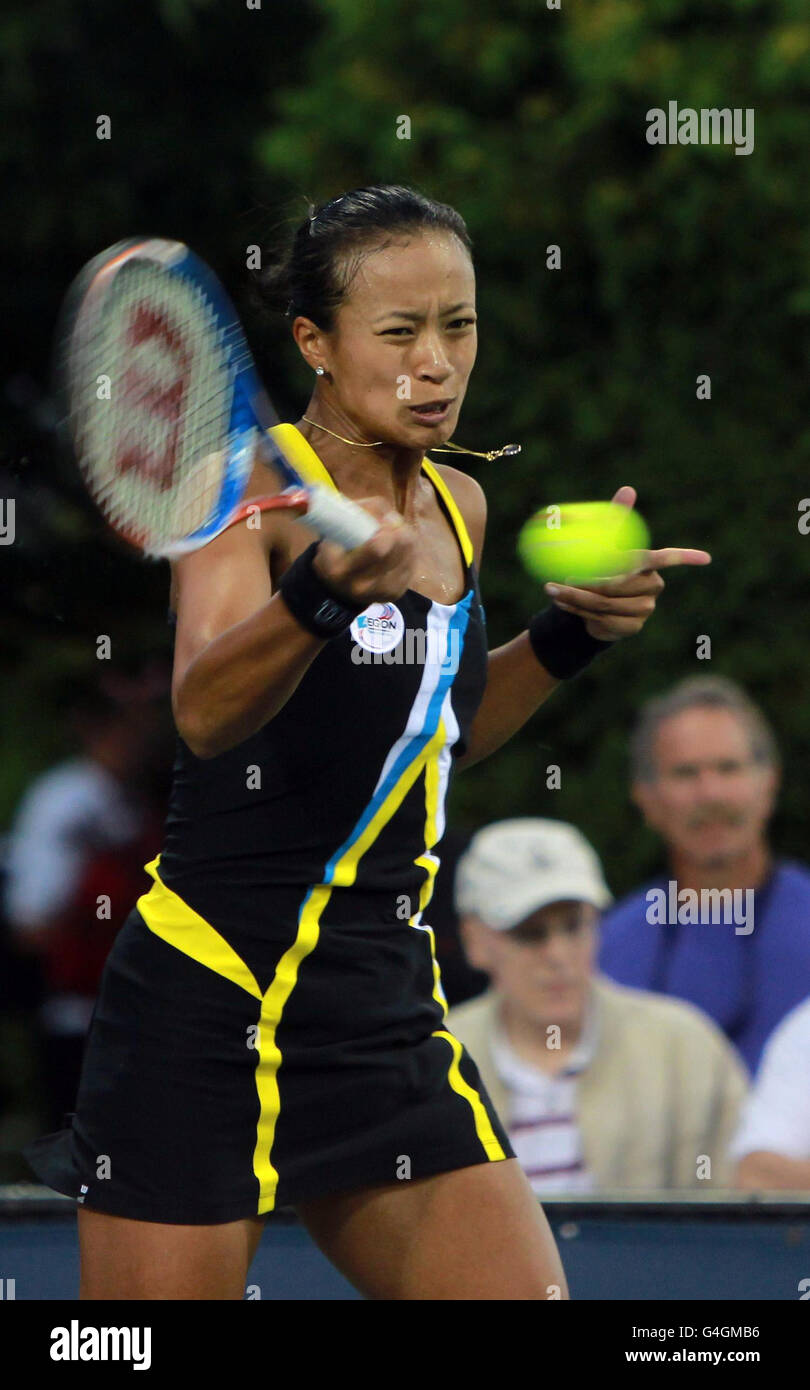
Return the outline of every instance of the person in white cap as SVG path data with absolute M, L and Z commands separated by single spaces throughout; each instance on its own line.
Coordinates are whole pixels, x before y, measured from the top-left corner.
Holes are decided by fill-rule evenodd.
M 727 1149 L 748 1087 L 748 1074 L 738 1054 L 708 1017 L 691 1004 L 616 985 L 593 970 L 600 912 L 613 901 L 595 852 L 576 827 L 553 820 L 526 817 L 495 823 L 477 833 L 456 868 L 455 898 L 464 948 L 471 964 L 491 977 L 486 993 L 450 1010 L 447 1026 L 472 1054 L 526 1174 L 538 1195 L 556 1192 L 714 1188 L 732 1185 Z

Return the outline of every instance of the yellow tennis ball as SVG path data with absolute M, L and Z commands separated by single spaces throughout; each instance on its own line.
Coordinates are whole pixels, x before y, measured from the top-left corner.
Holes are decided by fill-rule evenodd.
M 542 582 L 554 580 L 587 583 L 604 577 L 625 574 L 637 567 L 638 559 L 632 552 L 649 547 L 649 531 L 642 517 L 634 510 L 618 503 L 606 502 L 586 502 L 554 505 L 544 508 L 529 519 L 522 528 L 518 540 L 518 554 L 527 572 Z

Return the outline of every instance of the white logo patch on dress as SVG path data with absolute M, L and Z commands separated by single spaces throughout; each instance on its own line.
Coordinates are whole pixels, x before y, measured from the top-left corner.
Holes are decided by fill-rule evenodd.
M 385 653 L 393 650 L 401 641 L 405 631 L 405 621 L 402 613 L 395 604 L 375 602 L 371 604 L 353 620 L 350 631 L 355 642 L 367 651 Z

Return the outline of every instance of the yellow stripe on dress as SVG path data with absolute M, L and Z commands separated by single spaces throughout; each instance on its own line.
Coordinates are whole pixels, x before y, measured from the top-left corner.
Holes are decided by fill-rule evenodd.
M 185 954 L 246 991 L 257 999 L 262 1000 L 261 988 L 249 968 L 220 933 L 160 879 L 158 871 L 159 855 L 144 867 L 154 880 L 152 887 L 137 900 L 136 906 L 151 931 Z
M 462 1049 L 460 1042 L 449 1031 L 439 1030 L 432 1034 L 449 1042 L 453 1052 L 448 1073 L 448 1080 L 453 1089 L 468 1101 L 472 1110 L 476 1131 L 488 1158 L 497 1160 L 505 1158 L 504 1151 L 493 1130 L 485 1107 L 478 1092 L 465 1081 L 460 1072 L 459 1065 Z M 412 925 L 430 901 L 439 864 L 437 858 L 429 853 L 438 838 L 436 826 L 440 780 L 437 753 L 425 769 L 425 791 L 426 809 L 425 836 L 426 852 L 414 862 L 426 868 L 428 875 L 420 891 L 419 910 L 411 920 Z M 428 924 L 420 924 L 413 929 L 426 931 L 429 936 L 434 978 L 433 996 L 441 1006 L 446 1021 L 448 1011 L 446 998 L 441 984 L 440 969 L 436 955 L 434 931 Z
M 420 889 L 417 913 L 410 920 L 410 925 L 414 925 L 430 901 L 433 893 L 439 861 L 431 852 L 438 838 L 437 824 L 440 783 L 439 768 L 439 756 L 442 748 L 437 748 L 425 767 L 425 795 L 426 815 L 424 836 L 425 840 L 425 851 L 414 862 L 426 870 L 426 878 Z M 441 983 L 440 971 L 435 950 L 435 937 L 431 927 L 420 922 L 415 928 L 426 932 L 429 937 L 434 979 L 433 997 L 441 1005 L 445 1019 L 448 1011 L 447 1001 Z M 445 730 L 444 721 L 440 720 L 439 728 L 444 736 Z
M 444 1030 L 437 1030 L 431 1035 L 445 1039 L 451 1047 L 453 1054 L 448 1074 L 449 1083 L 458 1094 L 467 1099 L 472 1109 L 477 1134 L 487 1155 L 490 1160 L 504 1159 L 506 1155 L 492 1127 L 487 1111 L 479 1094 L 466 1082 L 461 1074 L 459 1064 L 462 1053 L 462 1044 L 455 1036 Z
M 468 565 L 473 561 L 474 549 L 467 528 L 460 510 L 447 484 L 441 476 L 433 463 L 425 456 L 422 464 L 422 468 L 442 497 L 453 520 L 465 560 Z
M 306 484 L 319 483 L 338 491 L 337 486 L 316 452 L 294 424 L 283 423 L 269 429 L 268 432 Z
M 271 1156 L 280 1106 L 280 1097 L 277 1076 L 283 1059 L 276 1042 L 276 1032 L 285 1006 L 296 982 L 299 965 L 315 948 L 319 937 L 320 919 L 335 886 L 348 886 L 355 882 L 359 861 L 394 814 L 428 760 L 435 756 L 445 737 L 444 722 L 440 720 L 436 733 L 400 775 L 372 819 L 355 841 L 351 843 L 337 861 L 330 883 L 318 885 L 309 891 L 302 908 L 296 940 L 279 963 L 274 980 L 262 1002 L 262 1026 L 259 1031 L 259 1060 L 256 1076 L 260 1107 L 253 1169 L 261 1188 L 257 1215 L 273 1210 L 279 1177 Z
M 294 942 L 283 955 L 275 971 L 273 980 L 262 1000 L 257 1048 L 259 1055 L 255 1078 L 260 1108 L 253 1166 L 260 1190 L 257 1214 L 261 1215 L 274 1209 L 279 1175 L 270 1160 L 280 1109 L 278 1073 L 283 1057 L 276 1041 L 276 1032 L 286 1005 L 297 981 L 300 964 L 313 950 L 319 938 L 320 916 L 331 895 L 331 888 L 321 884 L 309 892 L 300 912 L 298 933 Z
M 436 756 L 446 737 L 443 723 L 441 720 L 437 730 L 418 756 L 405 768 L 371 820 L 359 836 L 354 845 L 350 846 L 337 863 L 331 880 L 333 885 L 344 887 L 354 885 L 360 860 L 377 838 L 379 834 L 399 807 L 431 756 Z
M 268 432 L 306 483 L 320 483 L 338 491 L 337 486 L 323 463 L 309 442 L 292 423 L 283 423 L 271 428 Z M 474 548 L 461 512 L 448 486 L 431 460 L 425 456 L 422 462 L 422 470 L 442 497 L 454 524 L 465 561 L 469 566 L 474 556 Z
M 272 1147 L 280 1107 L 277 1077 L 281 1056 L 276 1040 L 276 1030 L 286 1003 L 296 983 L 300 964 L 318 941 L 320 915 L 332 889 L 321 886 L 311 891 L 301 911 L 296 939 L 279 960 L 271 984 L 264 994 L 251 971 L 220 933 L 159 878 L 157 857 L 144 867 L 154 880 L 152 888 L 138 900 L 137 907 L 150 930 L 186 955 L 242 988 L 261 1003 L 256 1043 L 258 1057 L 255 1078 L 260 1106 L 254 1171 L 260 1183 L 259 1214 L 273 1208 L 278 1175 L 261 1161 L 261 1155 Z

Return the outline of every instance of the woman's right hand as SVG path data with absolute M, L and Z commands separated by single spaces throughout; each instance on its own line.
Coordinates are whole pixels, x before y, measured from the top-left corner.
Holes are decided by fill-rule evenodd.
M 416 562 L 416 531 L 381 498 L 371 497 L 356 500 L 360 505 L 379 521 L 379 529 L 368 541 L 348 552 L 333 542 L 322 540 L 315 553 L 313 567 L 327 586 L 354 606 L 366 606 L 373 602 L 395 601 L 411 586 Z

